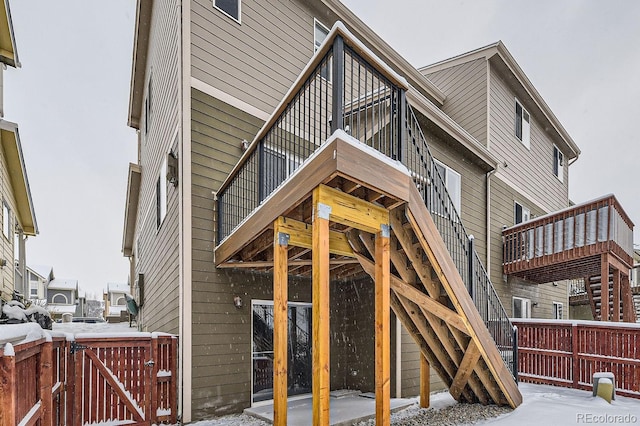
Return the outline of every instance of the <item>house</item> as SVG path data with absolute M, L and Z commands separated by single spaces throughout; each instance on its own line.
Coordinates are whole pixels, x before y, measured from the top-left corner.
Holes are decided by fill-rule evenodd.
M 26 264 L 25 241 L 27 237 L 36 235 L 38 230 L 17 124 L 4 119 L 3 97 L 0 90 L 0 186 L 2 232 L 0 251 L 0 273 L 1 277 L 0 298 L 7 301 L 12 299 L 14 290 L 26 296 L 30 292 L 26 278 Z M 8 67 L 17 68 L 21 66 L 18 56 L 8 0 L 0 4 L 0 61 L 2 65 L 0 72 L 0 86 L 2 82 L 4 70 Z M 14 269 L 14 258 L 17 262 Z
M 501 42 L 428 68 L 415 69 L 338 0 L 254 2 L 184 1 L 181 15 L 171 2 L 139 0 L 137 9 L 128 124 L 138 130 L 138 160 L 129 167 L 122 250 L 130 260 L 130 280 L 139 308 L 138 325 L 142 331 L 166 331 L 180 335 L 182 383 L 181 417 L 184 422 L 235 412 L 274 399 L 275 407 L 287 402 L 285 397 L 311 393 L 325 403 L 329 390 L 354 389 L 378 394 L 380 403 L 393 396 L 412 396 L 447 387 L 456 399 L 517 406 L 520 398 L 512 376 L 513 333 L 508 316 L 565 317 L 568 277 L 536 283 L 522 271 L 504 273 L 503 228 L 568 207 L 568 160 L 577 158 L 579 150 Z M 517 170 L 528 170 L 531 164 L 544 188 L 521 180 Z M 391 300 L 381 299 L 373 289 L 390 279 L 393 290 Z M 459 68 L 469 66 L 477 74 L 472 82 L 456 80 Z M 375 356 L 378 341 L 389 357 Z M 312 256 L 319 251 L 329 259 L 323 264 Z M 385 273 L 385 252 L 394 266 Z M 324 418 L 321 401 L 313 413 Z M 473 112 L 464 109 L 471 99 L 476 104 Z M 288 352 L 282 344 L 283 332 L 288 337 Z M 345 205 L 357 206 L 350 217 Z M 315 222 L 331 227 L 315 230 Z M 526 156 L 510 155 L 519 148 Z
M 120 322 L 123 314 L 126 314 L 127 310 L 127 304 L 125 294 L 130 294 L 130 288 L 128 284 L 124 283 L 119 283 L 111 282 L 107 284 L 104 294 L 104 307 L 105 319 L 110 322 Z M 128 316 L 126 318 L 128 321 Z
M 71 317 L 76 311 L 79 297 L 78 281 L 75 279 L 55 278 L 48 283 L 47 294 L 47 308 L 53 320 L 61 319 L 64 314 L 70 314 Z
M 636 309 L 636 322 L 640 321 L 640 249 L 635 248 L 634 251 L 632 277 L 632 289 L 633 297 Z
M 34 300 L 47 300 L 47 291 L 49 282 L 55 278 L 52 267 L 43 265 L 32 265 L 26 267 L 27 273 L 27 278 L 29 285 L 29 289 L 28 298 Z

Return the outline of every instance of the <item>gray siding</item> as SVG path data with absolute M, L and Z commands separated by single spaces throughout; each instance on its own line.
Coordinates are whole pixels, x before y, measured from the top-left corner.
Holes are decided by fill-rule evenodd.
M 568 318 L 569 309 L 568 300 L 568 285 L 566 281 L 558 281 L 556 286 L 552 283 L 536 285 L 527 283 L 514 277 L 509 277 L 505 283 L 503 276 L 502 258 L 502 227 L 514 225 L 514 203 L 517 202 L 530 209 L 532 215 L 537 216 L 545 213 L 540 207 L 532 203 L 521 194 L 498 178 L 494 176 L 491 181 L 491 280 L 508 314 L 512 316 L 512 296 L 521 297 L 530 299 L 532 303 L 538 303 L 530 309 L 533 318 L 551 318 L 553 313 L 553 302 L 560 302 L 564 304 L 564 317 Z
M 267 3 L 261 2 L 242 2 L 241 25 L 215 8 L 210 0 L 193 0 L 191 10 L 191 23 L 192 76 L 269 114 L 277 105 L 313 54 L 314 15 L 302 2 L 279 0 Z M 324 22 L 327 26 L 333 22 Z
M 401 338 L 402 354 L 401 362 L 402 398 L 408 398 L 420 395 L 420 358 L 421 354 L 417 345 L 403 325 Z M 431 381 L 430 388 L 431 392 L 436 392 L 447 389 L 445 384 L 433 369 L 431 369 Z M 392 395 L 395 395 L 395 388 L 393 388 Z
M 500 164 L 506 163 L 508 167 L 501 167 L 499 172 L 506 176 L 510 182 L 533 197 L 549 211 L 559 210 L 568 206 L 568 168 L 565 161 L 563 183 L 553 173 L 553 142 L 534 114 L 534 109 L 526 99 L 518 99 L 531 115 L 531 126 L 530 149 L 529 151 L 515 135 L 515 103 L 516 95 L 502 76 L 492 66 L 490 74 L 491 130 L 490 150 L 498 159 Z
M 177 333 L 179 324 L 179 205 L 178 188 L 167 184 L 167 211 L 165 219 L 158 229 L 156 222 L 156 185 L 165 156 L 171 150 L 177 152 L 178 147 L 177 132 L 179 117 L 179 11 L 171 0 L 154 1 L 144 91 L 144 98 L 148 97 L 148 79 L 152 77 L 151 100 L 152 110 L 148 134 L 144 129 L 146 117 L 143 112 L 140 134 L 140 163 L 142 167 L 141 182 L 136 229 L 137 243 L 135 247 L 137 260 L 136 273 L 144 273 L 144 303 L 140 315 L 140 327 L 144 330 Z
M 459 124 L 485 146 L 487 137 L 487 60 L 482 58 L 426 75 L 446 96 L 442 110 Z

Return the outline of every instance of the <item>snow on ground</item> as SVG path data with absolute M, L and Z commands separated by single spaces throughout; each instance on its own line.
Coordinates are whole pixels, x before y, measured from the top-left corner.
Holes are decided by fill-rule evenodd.
M 612 425 L 617 424 L 640 424 L 640 400 L 619 396 L 610 404 L 598 397 L 593 397 L 591 391 L 585 391 L 551 386 L 522 383 L 519 387 L 523 396 L 523 404 L 516 409 L 498 417 L 473 423 L 477 425 L 505 425 L 532 426 L 545 425 L 556 426 L 590 424 Z M 455 409 L 458 405 L 447 392 L 431 395 L 431 408 L 424 410 L 420 409 L 417 404 L 393 414 L 391 418 L 391 424 L 428 424 L 421 421 L 421 417 L 432 410 Z M 193 423 L 193 426 L 265 426 L 269 424 L 243 414 L 226 416 L 215 419 Z M 441 424 L 454 424 L 447 421 Z M 458 404 L 462 410 L 464 404 Z M 462 421 L 460 425 L 469 424 Z
M 98 333 L 102 334 L 111 333 L 121 333 L 136 332 L 138 331 L 136 327 L 129 327 L 129 322 L 113 323 L 109 323 L 105 322 L 101 323 L 95 323 L 70 322 L 66 323 L 53 323 L 53 331 L 75 334 L 80 333 Z

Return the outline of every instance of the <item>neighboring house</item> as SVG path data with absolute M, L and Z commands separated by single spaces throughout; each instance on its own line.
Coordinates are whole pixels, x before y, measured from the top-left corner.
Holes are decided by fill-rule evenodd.
M 640 323 L 640 249 L 634 249 L 634 256 L 633 261 L 634 261 L 632 273 L 632 290 L 636 311 L 636 321 Z
M 28 236 L 35 236 L 38 232 L 34 209 L 25 166 L 17 124 L 4 120 L 4 108 L 2 91 L 0 90 L 0 191 L 2 234 L 0 241 L 0 297 L 4 300 L 11 300 L 15 289 L 27 297 L 29 290 L 29 284 L 26 278 L 26 264 L 25 241 Z M 2 65 L 0 69 L 0 88 L 3 80 L 3 73 L 7 66 L 17 68 L 21 67 L 18 57 L 8 1 L 2 1 L 0 5 L 0 61 Z
M 105 319 L 113 321 L 116 320 L 120 320 L 122 313 L 127 311 L 125 294 L 130 293 L 130 288 L 128 284 L 124 283 L 108 283 L 104 293 Z
M 240 252 L 220 253 L 222 239 L 233 239 L 233 227 L 218 218 L 241 223 L 268 194 L 310 154 L 290 147 L 321 128 L 338 126 L 357 139 L 362 128 L 373 127 L 359 139 L 383 152 L 386 140 L 373 141 L 382 134 L 394 141 L 392 118 L 380 118 L 384 113 L 404 115 L 402 99 L 407 98 L 409 130 L 401 119 L 397 151 L 388 154 L 405 162 L 423 134 L 436 161 L 425 172 L 415 172 L 411 178 L 425 195 L 433 196 L 435 175 L 441 176 L 456 211 L 431 209 L 435 222 L 449 221 L 456 230 L 445 243 L 463 235 L 460 224 L 475 237 L 474 246 L 510 316 L 563 317 L 568 300 L 566 282 L 534 285 L 503 273 L 502 228 L 568 207 L 568 161 L 576 159 L 580 151 L 501 42 L 417 71 L 338 0 L 274 1 L 267 7 L 258 2 L 192 0 L 182 3 L 182 15 L 171 1 L 138 0 L 128 124 L 138 131 L 138 160 L 129 167 L 122 250 L 130 260 L 130 283 L 140 309 L 137 326 L 144 331 L 163 331 L 181 335 L 181 415 L 184 422 L 235 412 L 272 398 L 274 309 L 273 230 L 247 243 Z M 374 333 L 372 328 L 374 285 L 360 267 L 347 259 L 336 267 L 331 283 L 331 389 L 373 390 Z M 345 36 L 366 57 L 385 75 L 404 88 L 387 110 L 373 110 L 397 95 L 380 80 L 345 84 L 352 93 L 343 103 L 342 115 L 320 110 L 328 95 L 307 92 L 298 99 L 284 98 L 316 50 L 327 52 L 323 40 L 338 20 L 351 32 Z M 310 392 L 312 300 L 308 251 L 301 250 L 296 261 L 301 265 L 289 278 L 289 315 L 295 323 L 289 337 L 297 362 L 292 367 L 289 395 Z M 428 352 L 426 343 L 419 348 L 412 339 L 428 333 L 421 318 L 414 326 L 392 315 L 390 381 L 394 396 L 414 396 L 420 393 L 421 354 Z M 273 112 L 282 113 L 290 105 L 297 105 L 297 121 L 279 125 L 291 145 L 263 145 L 258 136 Z M 239 192 L 231 208 L 219 199 L 221 184 L 228 188 L 230 173 L 258 192 Z M 331 60 L 305 71 L 317 73 L 318 92 L 334 87 L 334 70 Z M 452 384 L 442 366 L 434 365 L 431 390 Z M 365 194 L 353 183 L 348 192 L 381 203 L 385 194 Z M 257 150 L 262 156 L 255 170 L 241 171 Z M 296 218 L 308 221 L 311 215 L 301 206 Z M 487 301 L 483 313 L 500 305 L 498 301 Z M 450 356 L 465 352 L 445 343 Z M 330 135 L 320 130 L 316 148 Z M 434 345 L 450 331 L 437 330 Z M 233 268 L 238 265 L 254 265 L 255 270 Z M 294 89 L 303 91 L 310 86 L 300 83 Z M 368 69 L 354 68 L 353 76 Z
M 43 265 L 34 265 L 26 267 L 29 286 L 28 299 L 45 300 L 46 302 L 47 296 L 48 283 L 55 278 L 52 267 Z
M 75 279 L 66 279 L 56 278 L 49 282 L 47 292 L 47 309 L 54 320 L 61 319 L 64 314 L 75 314 L 77 307 L 79 291 L 78 286 L 78 281 Z

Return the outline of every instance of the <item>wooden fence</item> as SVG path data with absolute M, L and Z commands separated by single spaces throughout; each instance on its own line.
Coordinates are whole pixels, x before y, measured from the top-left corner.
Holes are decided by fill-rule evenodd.
M 0 347 L 0 426 L 31 425 L 69 425 L 79 426 L 90 423 L 133 424 L 177 423 L 177 337 L 164 334 L 146 333 L 130 334 L 125 337 L 99 337 L 79 334 L 75 340 L 68 340 L 64 337 L 43 338 L 13 346 Z
M 612 372 L 615 376 L 616 393 L 622 395 L 640 399 L 640 324 L 613 323 L 589 321 L 561 321 L 517 320 L 513 322 L 518 328 L 518 363 L 519 379 L 524 382 L 546 384 L 588 390 L 592 389 L 594 372 Z

